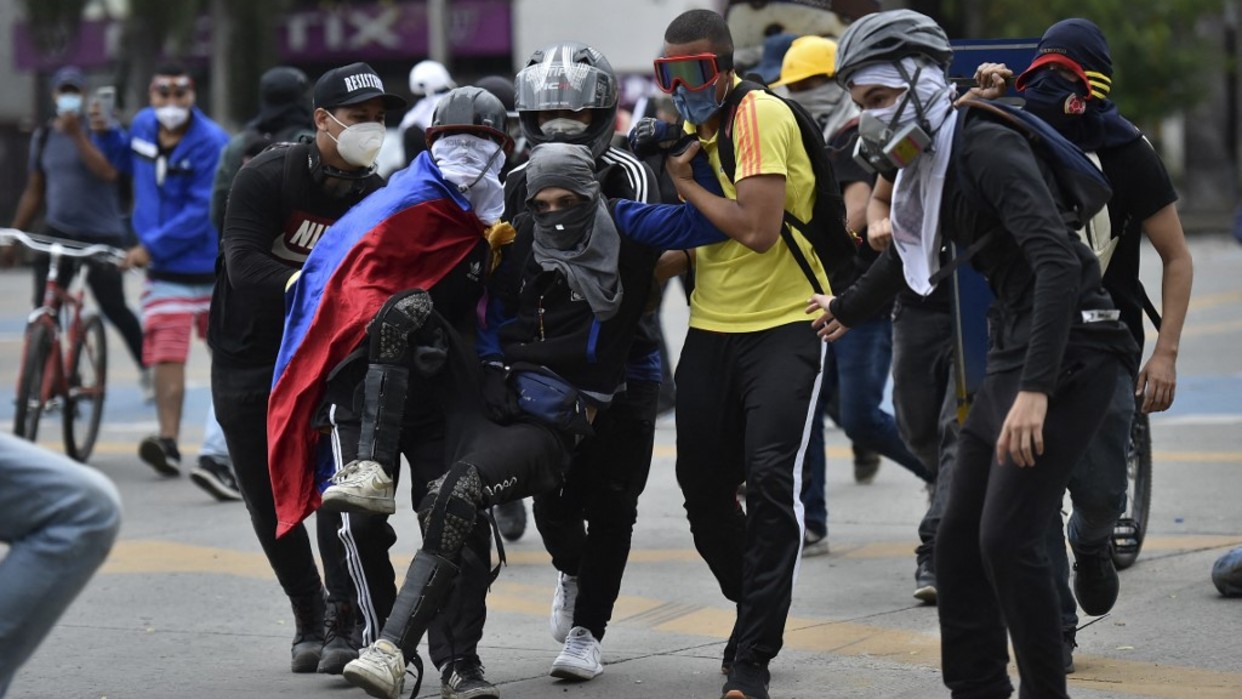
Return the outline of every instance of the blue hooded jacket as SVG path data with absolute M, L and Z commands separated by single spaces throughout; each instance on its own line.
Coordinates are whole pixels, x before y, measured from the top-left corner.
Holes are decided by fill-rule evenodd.
M 189 129 L 168 156 L 166 167 L 158 167 L 158 123 L 154 110 L 148 107 L 135 116 L 129 134 L 128 151 L 113 164 L 133 176 L 134 209 L 132 223 L 139 240 L 150 253 L 151 262 L 148 274 L 151 278 L 187 282 L 209 282 L 214 280 L 214 268 L 218 250 L 218 232 L 211 222 L 209 214 L 213 180 L 221 152 L 228 140 L 228 134 L 196 107 L 192 108 Z M 105 150 L 115 152 L 115 143 Z

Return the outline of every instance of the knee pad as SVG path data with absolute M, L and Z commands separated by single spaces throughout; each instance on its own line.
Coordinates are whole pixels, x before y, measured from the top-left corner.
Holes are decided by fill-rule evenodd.
M 429 485 L 428 493 L 420 505 L 418 513 L 424 536 L 424 549 L 452 560 L 465 544 L 475 525 L 483 498 L 483 485 L 475 466 L 458 461 L 446 474 Z
M 369 361 L 390 364 L 401 363 L 409 357 L 410 337 L 422 327 L 433 309 L 432 301 L 428 293 L 420 289 L 414 289 L 397 293 L 388 300 L 374 317 L 367 329 L 370 337 L 369 350 Z

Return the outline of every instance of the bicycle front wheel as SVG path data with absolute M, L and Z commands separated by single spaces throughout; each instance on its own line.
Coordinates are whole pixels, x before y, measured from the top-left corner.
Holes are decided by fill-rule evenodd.
M 1139 555 L 1144 541 L 1149 519 L 1152 491 L 1152 449 L 1150 423 L 1147 414 L 1137 410 L 1132 424 L 1131 441 L 1127 461 L 1127 508 L 1115 526 L 1112 557 L 1116 568 L 1120 570 L 1132 566 Z
M 101 422 L 105 396 L 107 359 L 106 337 L 101 319 L 96 314 L 83 318 L 80 332 L 73 342 L 68 377 L 68 395 L 63 415 L 64 441 L 67 455 L 83 464 L 89 459 L 97 438 Z
M 36 440 L 39 422 L 45 407 L 47 397 L 44 392 L 45 379 L 52 349 L 52 341 L 51 328 L 41 323 L 33 323 L 27 326 L 25 351 L 18 381 L 14 422 L 14 434 L 32 442 Z

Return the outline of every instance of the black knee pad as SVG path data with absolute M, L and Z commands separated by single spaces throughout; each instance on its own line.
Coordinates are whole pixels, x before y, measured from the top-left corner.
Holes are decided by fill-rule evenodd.
M 432 483 L 418 510 L 418 515 L 423 531 L 425 549 L 452 560 L 465 544 L 476 523 L 483 498 L 483 486 L 476 466 L 457 461 L 446 474 Z
M 390 364 L 404 363 L 410 356 L 410 340 L 412 335 L 422 328 L 433 308 L 432 302 L 428 293 L 420 289 L 413 289 L 400 292 L 392 296 L 379 311 L 368 326 L 369 342 L 369 361 Z

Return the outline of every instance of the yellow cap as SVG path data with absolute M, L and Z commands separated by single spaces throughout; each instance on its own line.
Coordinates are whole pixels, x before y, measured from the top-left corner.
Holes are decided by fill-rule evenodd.
M 803 36 L 794 41 L 784 56 L 779 80 L 770 86 L 775 87 L 797 82 L 818 75 L 834 76 L 837 45 L 835 41 L 819 36 Z

